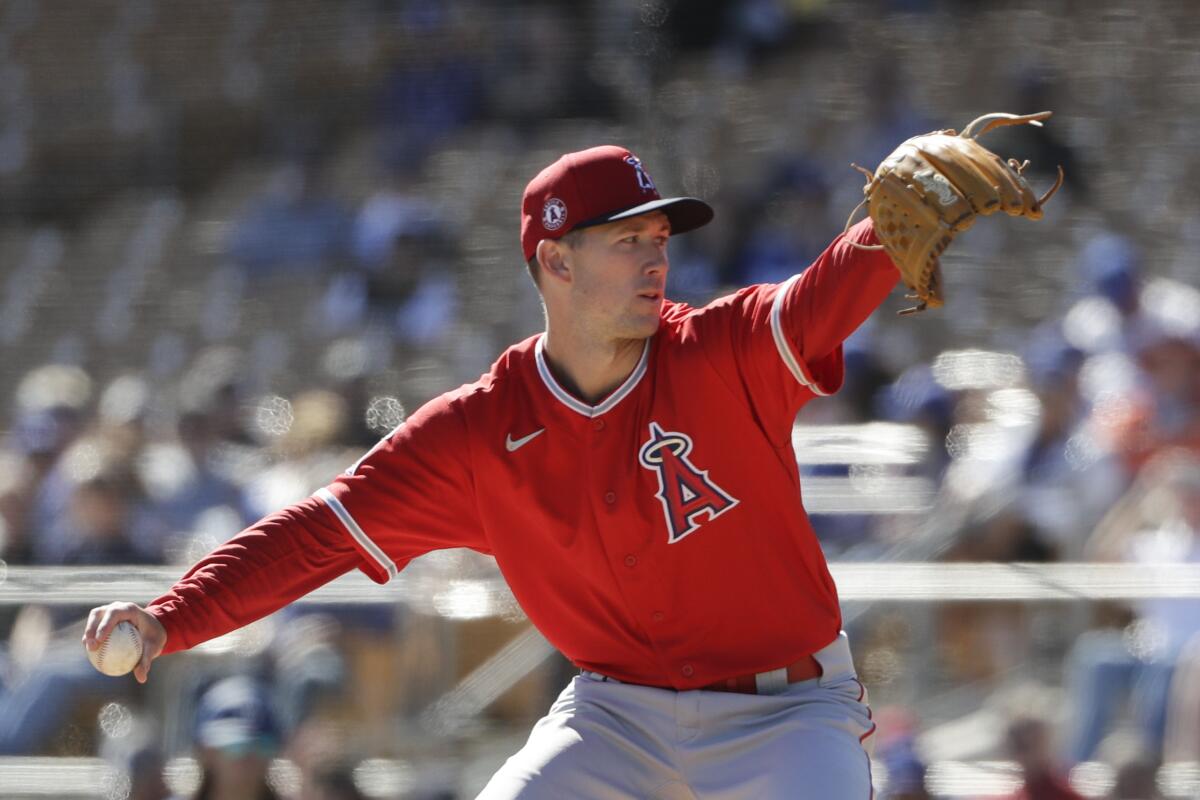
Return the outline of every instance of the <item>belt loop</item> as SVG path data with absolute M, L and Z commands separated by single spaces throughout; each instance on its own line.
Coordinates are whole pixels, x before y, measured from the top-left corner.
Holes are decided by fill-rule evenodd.
M 621 683 L 623 682 L 606 675 L 591 670 L 581 669 L 580 674 L 593 680 L 599 682 L 604 682 Z
M 756 674 L 755 679 L 756 689 L 758 694 L 767 694 L 772 695 L 784 693 L 788 687 L 787 668 L 781 668 Z
M 813 654 L 823 672 L 818 685 L 823 686 L 831 685 L 856 674 L 848 638 L 846 631 L 841 631 L 838 636 L 830 644 Z

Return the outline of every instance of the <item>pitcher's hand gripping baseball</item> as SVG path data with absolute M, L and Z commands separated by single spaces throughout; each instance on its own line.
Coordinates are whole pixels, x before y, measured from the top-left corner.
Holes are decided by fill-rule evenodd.
M 1039 126 L 1052 112 L 1046 111 L 1028 115 L 992 113 L 973 120 L 960 135 L 953 129 L 938 131 L 908 139 L 880 164 L 873 174 L 854 164 L 867 178 L 864 201 L 881 245 L 873 246 L 850 243 L 857 248 L 885 249 L 919 304 L 899 313 L 908 314 L 944 305 L 939 257 L 957 234 L 968 229 L 979 215 L 989 215 L 999 210 L 1034 220 L 1042 218 L 1042 207 L 1064 182 L 1060 165 L 1056 182 L 1043 196 L 1037 197 L 1022 174 L 1029 162 L 1006 161 L 980 144 L 976 138 L 997 127 L 1024 124 Z
M 132 672 L 139 683 L 145 683 L 148 678 L 151 663 L 162 651 L 166 643 L 167 635 L 162 625 L 156 618 L 134 603 L 124 602 L 114 602 L 107 605 L 91 609 L 82 639 L 84 645 L 90 655 L 96 652 L 122 621 L 134 625 L 143 643 L 141 657 Z

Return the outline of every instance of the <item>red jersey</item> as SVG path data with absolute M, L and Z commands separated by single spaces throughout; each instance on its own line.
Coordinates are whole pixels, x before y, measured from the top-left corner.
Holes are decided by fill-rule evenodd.
M 887 254 L 854 249 L 838 238 L 809 269 L 784 283 L 749 287 L 699 309 L 665 301 L 657 334 L 647 340 L 636 368 L 611 395 L 594 406 L 579 400 L 557 382 L 542 353 L 541 334 L 509 348 L 482 379 L 431 401 L 311 500 L 269 518 L 214 553 L 150 608 L 168 629 L 168 651 L 178 650 L 261 616 L 355 565 L 379 583 L 394 577 L 411 559 L 437 548 L 467 547 L 493 556 L 516 598 L 535 626 L 576 665 L 626 681 L 688 690 L 731 676 L 777 669 L 830 644 L 842 625 L 837 592 L 805 512 L 791 432 L 796 412 L 809 399 L 836 391 L 843 378 L 841 343 L 890 292 L 899 277 Z M 847 234 L 860 243 L 875 243 L 868 220 Z M 197 605 L 221 608 L 218 619 L 197 612 Z

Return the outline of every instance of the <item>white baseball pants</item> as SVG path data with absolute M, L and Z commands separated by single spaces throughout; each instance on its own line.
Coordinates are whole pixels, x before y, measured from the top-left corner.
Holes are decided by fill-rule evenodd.
M 844 633 L 814 656 L 824 669 L 820 678 L 789 684 L 780 694 L 756 695 L 697 690 L 680 692 L 621 683 L 588 672 L 574 678 L 534 728 L 525 746 L 505 763 L 479 795 L 478 800 L 854 800 L 872 800 L 869 746 L 874 729 L 865 689 L 855 675 L 847 637 Z

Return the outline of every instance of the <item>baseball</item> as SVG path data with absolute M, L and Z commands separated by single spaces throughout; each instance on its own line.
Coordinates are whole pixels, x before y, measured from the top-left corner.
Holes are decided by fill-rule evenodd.
M 143 649 L 142 639 L 139 632 L 130 622 L 122 621 L 115 627 L 107 638 L 94 650 L 86 650 L 89 660 L 102 673 L 112 676 L 124 675 L 132 671 L 141 658 Z

